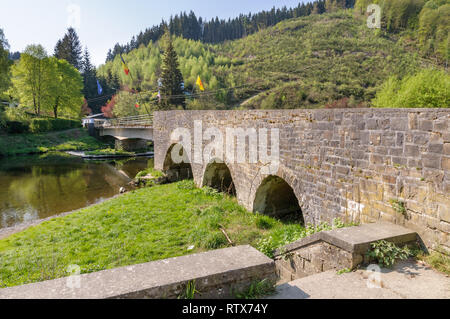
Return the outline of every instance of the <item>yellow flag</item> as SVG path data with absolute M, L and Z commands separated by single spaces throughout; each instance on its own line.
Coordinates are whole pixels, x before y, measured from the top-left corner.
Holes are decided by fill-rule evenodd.
M 200 77 L 199 75 L 196 83 L 199 87 L 201 91 L 205 91 L 205 89 Z

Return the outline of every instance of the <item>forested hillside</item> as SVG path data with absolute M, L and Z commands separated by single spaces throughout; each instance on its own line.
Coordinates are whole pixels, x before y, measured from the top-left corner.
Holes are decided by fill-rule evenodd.
M 337 10 L 337 12 L 286 20 L 273 27 L 267 28 L 245 38 L 214 45 L 178 38 L 174 41 L 187 91 L 196 92 L 195 80 L 200 75 L 209 93 L 199 98 L 188 100 L 188 108 L 298 108 L 371 106 L 377 94 L 391 77 L 399 79 L 414 75 L 422 69 L 433 67 L 444 69 L 442 63 L 421 53 L 419 49 L 405 44 L 407 31 L 401 33 L 385 32 L 368 28 L 365 17 L 352 10 Z M 103 77 L 118 76 L 122 85 L 142 91 L 157 91 L 157 85 L 161 64 L 161 57 L 164 45 L 156 41 L 124 55 L 134 77 L 124 75 L 119 57 L 101 67 L 98 74 Z
M 185 11 L 171 17 L 169 21 L 162 20 L 160 24 L 147 29 L 138 35 L 133 37 L 130 42 L 125 45 L 116 44 L 114 48 L 108 52 L 107 61 L 113 60 L 116 55 L 126 53 L 143 45 L 146 46 L 151 42 L 157 42 L 163 35 L 167 27 L 172 35 L 194 40 L 199 40 L 205 43 L 211 43 L 215 44 L 228 40 L 232 40 L 239 39 L 259 31 L 264 28 L 275 25 L 283 20 L 307 16 L 311 14 L 322 14 L 328 10 L 349 8 L 353 8 L 356 0 L 316 0 L 306 3 L 299 2 L 298 6 L 293 8 L 284 7 L 280 8 L 273 7 L 270 11 L 263 11 L 253 14 L 240 14 L 238 17 L 228 20 L 216 18 L 206 21 L 202 17 L 197 17 L 192 10 L 188 15 Z

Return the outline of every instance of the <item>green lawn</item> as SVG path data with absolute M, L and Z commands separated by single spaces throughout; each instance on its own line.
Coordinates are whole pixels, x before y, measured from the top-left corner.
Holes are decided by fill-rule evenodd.
M 196 189 L 192 181 L 184 181 L 178 183 L 137 190 L 95 206 L 81 210 L 71 215 L 49 221 L 0 241 L 0 288 L 59 278 L 67 275 L 66 270 L 69 265 L 79 265 L 84 273 L 141 263 L 226 247 L 230 245 L 219 228 L 224 228 L 235 245 L 250 244 L 270 256 L 273 249 L 317 231 L 324 230 L 323 225 L 318 228 L 305 228 L 297 224 L 285 224 L 268 217 L 250 213 L 237 204 L 236 200 L 218 193 L 210 188 Z M 187 249 L 191 246 L 195 247 L 191 250 Z
M 45 153 L 53 151 L 63 151 L 94 150 L 104 148 L 105 144 L 88 135 L 87 131 L 84 129 L 72 129 L 72 130 L 40 134 L 26 134 L 0 135 L 0 156 L 10 156 L 30 154 Z

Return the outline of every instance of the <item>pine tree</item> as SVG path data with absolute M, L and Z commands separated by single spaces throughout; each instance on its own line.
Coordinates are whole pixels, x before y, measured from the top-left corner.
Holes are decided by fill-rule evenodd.
M 81 62 L 80 72 L 82 73 L 84 86 L 83 92 L 86 99 L 90 100 L 89 99 L 98 96 L 96 78 L 96 71 L 90 60 L 90 55 L 86 47 L 84 53 L 83 58 Z
M 59 59 L 64 59 L 76 68 L 76 69 L 81 70 L 82 56 L 82 49 L 80 41 L 78 36 L 76 32 L 73 28 L 69 28 L 66 34 L 63 39 L 59 40 L 56 45 L 55 50 L 54 56 Z
M 162 109 L 169 109 L 181 105 L 185 110 L 186 106 L 184 94 L 184 91 L 182 87 L 184 82 L 182 74 L 179 68 L 178 56 L 174 48 L 172 40 L 170 34 L 166 33 L 167 40 L 167 47 L 163 58 L 162 73 L 161 77 L 162 81 L 161 94 L 162 97 L 161 106 Z

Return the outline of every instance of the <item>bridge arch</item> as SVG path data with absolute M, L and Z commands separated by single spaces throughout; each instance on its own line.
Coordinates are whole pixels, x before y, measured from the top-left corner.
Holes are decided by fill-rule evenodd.
M 203 175 L 202 186 L 207 186 L 215 189 L 221 192 L 234 196 L 236 196 L 236 189 L 231 171 L 228 165 L 220 160 L 214 159 L 207 165 Z
M 163 166 L 163 170 L 167 177 L 170 182 L 174 182 L 193 178 L 193 172 L 189 154 L 186 151 L 181 144 L 172 144 L 169 148 L 166 154 Z
M 298 198 L 293 187 L 283 178 L 276 175 L 271 175 L 263 179 L 256 191 L 253 204 L 253 211 L 279 219 L 288 222 L 295 222 L 305 224 L 305 220 L 299 199 Z

